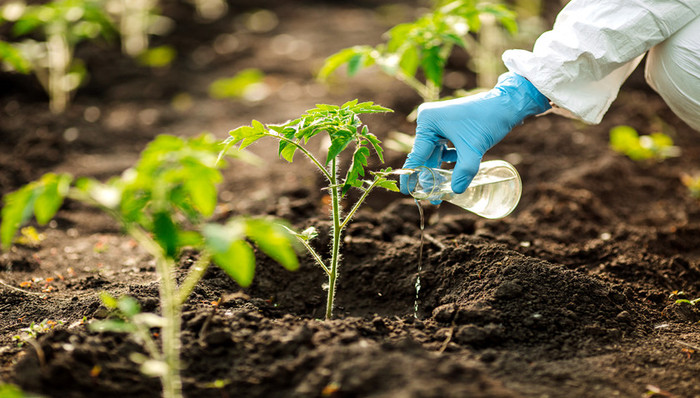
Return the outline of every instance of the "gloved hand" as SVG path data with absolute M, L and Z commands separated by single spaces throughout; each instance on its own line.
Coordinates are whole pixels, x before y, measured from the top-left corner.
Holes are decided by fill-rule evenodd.
M 412 151 L 408 156 L 403 168 L 409 169 L 424 166 L 434 168 L 440 167 L 442 162 L 456 162 L 453 172 L 451 187 L 456 194 L 464 192 L 477 172 L 483 154 L 510 133 L 512 128 L 521 123 L 526 117 L 544 112 L 551 107 L 547 98 L 543 95 L 525 78 L 512 72 L 508 72 L 500 76 L 497 85 L 488 92 L 451 100 L 425 103 L 418 108 L 416 135 Z M 408 175 L 400 175 L 401 192 L 408 194 Z M 451 141 L 455 149 L 447 149 L 446 140 Z

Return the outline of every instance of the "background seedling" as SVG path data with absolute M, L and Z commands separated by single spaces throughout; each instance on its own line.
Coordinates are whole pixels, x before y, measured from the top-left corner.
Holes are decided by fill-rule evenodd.
M 653 133 L 649 135 L 639 135 L 635 129 L 629 126 L 622 125 L 614 127 L 610 131 L 610 145 L 612 149 L 627 156 L 631 159 L 637 161 L 661 161 L 670 157 L 675 157 L 680 155 L 680 148 L 674 146 L 672 138 L 668 135 L 661 132 Z
M 145 343 L 150 357 L 144 363 L 148 373 L 161 378 L 165 398 L 182 396 L 182 385 L 179 372 L 181 308 L 212 260 L 243 287 L 250 284 L 254 275 L 255 255 L 249 241 L 255 242 L 262 251 L 288 269 L 297 269 L 298 261 L 292 245 L 294 238 L 281 226 L 272 220 L 237 217 L 230 218 L 224 225 L 208 221 L 214 214 L 217 203 L 217 185 L 222 179 L 219 169 L 224 163 L 218 161 L 220 145 L 209 135 L 186 139 L 162 134 L 148 145 L 135 166 L 105 183 L 89 178 L 75 179 L 69 174 L 49 174 L 5 196 L 0 234 L 3 249 L 8 249 L 19 227 L 34 215 L 39 224 L 46 224 L 59 209 L 66 197 L 98 207 L 118 221 L 126 232 L 156 259 L 156 271 L 160 280 L 159 288 L 161 315 L 142 314 L 133 299 L 121 299 L 114 303 L 106 295 L 102 297 L 107 307 L 120 309 L 130 326 L 113 322 L 99 324 L 99 329 L 132 332 Z M 176 261 L 181 250 L 186 247 L 200 251 L 200 256 L 178 287 L 175 279 Z M 146 328 L 160 327 L 160 347 L 142 332 Z
M 681 180 L 682 184 L 686 186 L 693 197 L 700 200 L 700 174 L 691 175 L 687 174 L 681 174 Z
M 370 172 L 373 178 L 369 180 L 363 179 L 372 148 L 381 162 L 383 162 L 383 150 L 380 145 L 380 140 L 368 130 L 359 118 L 359 114 L 387 112 L 391 110 L 369 102 L 359 103 L 356 99 L 339 106 L 321 104 L 309 110 L 299 118 L 277 125 L 266 125 L 254 119 L 251 126 L 243 126 L 229 132 L 231 136 L 225 142 L 224 155 L 234 144 L 242 149 L 264 137 L 271 137 L 279 140 L 278 154 L 289 162 L 293 161 L 295 153 L 299 151 L 310 160 L 321 172 L 325 178 L 331 199 L 332 236 L 331 259 L 328 265 L 308 242 L 319 234 L 313 226 L 300 233 L 293 233 L 307 249 L 328 277 L 328 287 L 325 317 L 329 319 L 332 315 L 340 258 L 341 234 L 352 217 L 373 189 L 379 187 L 398 192 L 395 182 L 386 178 L 391 171 L 390 167 L 377 172 Z M 321 132 L 326 132 L 330 139 L 325 161 L 318 158 L 305 147 L 309 140 Z M 361 189 L 362 194 L 343 219 L 340 201 L 351 188 Z M 339 177 L 341 153 L 351 147 L 354 143 L 352 158 L 344 177 Z
M 0 23 L 12 23 L 12 32 L 15 37 L 26 37 L 21 43 L 3 43 L 0 47 L 0 56 L 6 63 L 19 72 L 26 73 L 31 69 L 49 96 L 51 112 L 62 113 L 70 101 L 71 94 L 80 84 L 87 73 L 82 63 L 73 58 L 75 46 L 82 41 L 96 39 L 100 36 L 110 38 L 114 30 L 99 1 L 95 0 L 59 0 L 40 5 L 28 5 L 19 1 L 10 3 L 0 8 Z M 33 33 L 39 40 L 28 38 Z
M 18 346 L 24 345 L 27 341 L 32 340 L 36 340 L 39 335 L 50 331 L 58 325 L 63 325 L 63 321 L 54 321 L 45 319 L 38 323 L 32 322 L 28 327 L 19 329 L 19 334 L 12 337 L 13 341 L 17 341 Z
M 462 47 L 474 56 L 485 51 L 476 39 L 470 37 L 469 33 L 478 32 L 482 25 L 483 16 L 489 15 L 488 21 L 497 21 L 510 32 L 515 33 L 517 29 L 515 14 L 503 4 L 485 3 L 474 0 L 437 1 L 432 10 L 411 23 L 398 24 L 387 32 L 388 40 L 384 43 L 374 46 L 361 45 L 344 49 L 327 58 L 317 76 L 324 81 L 336 70 L 345 64 L 348 76 L 354 76 L 360 69 L 375 65 L 379 66 L 381 71 L 405 83 L 417 92 L 424 102 L 439 100 L 443 86 L 445 69 L 447 61 L 455 46 Z
M 263 72 L 258 69 L 250 68 L 241 71 L 234 76 L 229 78 L 220 78 L 211 83 L 209 87 L 209 94 L 212 98 L 219 99 L 243 99 L 253 101 L 264 99 L 270 91 L 264 81 L 265 76 Z

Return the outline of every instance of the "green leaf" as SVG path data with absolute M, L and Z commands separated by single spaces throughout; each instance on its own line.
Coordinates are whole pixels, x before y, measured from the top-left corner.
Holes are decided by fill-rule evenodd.
M 116 309 L 118 306 L 118 300 L 107 292 L 106 291 L 102 291 L 101 293 L 100 291 L 100 300 L 105 307 L 109 309 Z
M 42 188 L 34 203 L 34 211 L 37 221 L 40 225 L 44 225 L 50 221 L 63 203 L 64 199 L 68 192 L 72 178 L 69 174 L 58 175 L 50 173 L 43 176 L 39 182 Z
M 207 224 L 201 229 L 204 236 L 206 248 L 210 252 L 215 263 L 221 268 L 240 285 L 245 287 L 251 283 L 254 273 L 255 257 L 251 247 L 242 239 L 245 237 L 246 227 L 243 223 L 236 219 L 233 219 L 224 226 L 216 224 Z
M 381 142 L 375 135 L 368 132 L 367 126 L 364 126 L 362 132 L 362 136 L 368 140 L 373 147 L 379 159 L 382 164 L 384 162 L 383 153 L 383 148 L 380 146 Z
M 219 99 L 233 99 L 245 97 L 247 91 L 253 88 L 253 86 L 262 82 L 265 76 L 263 72 L 258 69 L 250 68 L 240 72 L 233 77 L 219 79 L 210 84 L 209 89 L 209 93 L 212 98 Z
M 396 181 L 386 179 L 379 182 L 378 182 L 376 186 L 379 187 L 389 190 L 389 191 L 398 192 L 400 191 L 397 185 L 396 186 Z
M 329 147 L 326 161 L 326 165 L 330 163 L 332 159 L 336 158 L 348 145 L 353 139 L 352 133 L 347 132 L 347 134 L 339 135 L 335 138 L 332 139 L 331 146 Z
M 317 74 L 318 79 L 323 80 L 327 80 L 328 77 L 343 64 L 350 63 L 353 59 L 362 58 L 362 54 L 367 52 L 367 46 L 356 46 L 354 47 L 344 49 L 328 57 Z M 355 68 L 359 68 L 360 65 L 355 65 Z
M 2 210 L 2 223 L 0 227 L 0 237 L 3 249 L 6 250 L 10 247 L 12 240 L 21 225 L 31 218 L 35 199 L 37 193 L 35 188 L 35 184 L 30 183 L 16 191 L 5 195 L 4 200 L 4 206 Z
M 137 60 L 141 65 L 153 68 L 162 68 L 168 66 L 175 60 L 177 53 L 174 47 L 167 45 L 151 48 L 138 55 Z
M 419 53 L 416 47 L 410 45 L 406 46 L 406 50 L 402 53 L 399 63 L 399 67 L 402 72 L 406 75 L 412 77 L 415 75 L 420 64 L 420 60 Z
M 178 230 L 169 213 L 162 211 L 154 213 L 153 222 L 153 232 L 155 236 L 155 239 L 164 250 L 166 256 L 173 258 L 177 254 Z
M 636 130 L 629 126 L 622 125 L 614 127 L 610 130 L 610 143 L 612 148 L 616 151 L 624 153 L 631 149 L 639 146 L 639 136 Z
M 201 234 L 195 231 L 178 231 L 177 237 L 177 241 L 178 247 L 184 247 L 188 246 L 195 247 L 202 247 L 204 240 Z
M 347 75 L 351 77 L 357 74 L 358 71 L 362 68 L 365 54 L 359 52 L 349 59 L 348 64 L 347 71 Z
M 289 270 L 296 270 L 299 266 L 298 258 L 292 244 L 294 238 L 284 228 L 270 221 L 262 219 L 252 219 L 247 221 L 247 226 L 246 233 L 264 253 L 279 263 L 285 268 Z
M 118 299 L 118 308 L 127 318 L 131 318 L 142 311 L 139 303 L 135 298 L 128 296 L 123 296 Z
M 351 108 L 357 105 L 358 103 L 358 99 L 353 99 L 355 100 L 348 101 L 339 107 L 341 108 Z
M 362 181 L 359 180 L 360 177 L 365 175 L 364 167 L 368 164 L 367 158 L 369 157 L 370 153 L 369 149 L 360 145 L 354 153 L 352 162 L 346 176 L 342 190 L 343 196 L 352 187 L 358 187 L 362 185 Z
M 13 69 L 18 72 L 23 74 L 27 74 L 31 72 L 32 67 L 31 63 L 22 55 L 21 51 L 16 48 L 11 44 L 0 40 L 0 60 L 4 61 L 7 64 Z
M 130 323 L 117 319 L 111 319 L 109 320 L 104 320 L 94 321 L 89 324 L 89 329 L 94 332 L 106 332 L 127 333 L 131 333 L 136 332 L 136 326 Z
M 192 201 L 192 205 L 203 215 L 206 217 L 210 217 L 214 213 L 217 203 L 217 190 L 216 186 L 212 180 L 200 175 L 201 176 L 193 176 L 185 181 L 185 187 L 187 190 Z
M 242 287 L 246 287 L 250 285 L 253 279 L 255 266 L 255 258 L 253 250 L 248 243 L 242 240 L 236 240 L 231 243 L 225 252 L 217 252 L 213 254 L 213 258 L 214 262 Z
M 314 227 L 309 227 L 303 231 L 299 234 L 303 239 L 307 241 L 316 238 L 319 234 L 317 229 Z
M 297 150 L 297 146 L 293 144 L 288 142 L 280 141 L 279 146 L 279 156 L 291 163 L 293 160 L 294 155 L 296 150 Z
M 421 62 L 421 65 L 423 69 L 427 80 L 431 81 L 435 86 L 440 87 L 442 86 L 442 79 L 445 61 L 440 54 L 440 47 L 435 46 L 425 50 L 423 54 L 423 58 Z

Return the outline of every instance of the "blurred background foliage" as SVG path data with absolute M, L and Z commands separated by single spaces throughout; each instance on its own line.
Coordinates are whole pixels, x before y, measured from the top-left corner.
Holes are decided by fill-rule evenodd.
M 33 74 L 49 96 L 51 112 L 59 114 L 65 111 L 78 87 L 86 81 L 88 68 L 75 54 L 77 46 L 89 42 L 102 49 L 119 48 L 123 55 L 134 59 L 134 67 L 165 68 L 178 59 L 178 49 L 168 45 L 153 45 L 154 39 L 166 37 L 177 28 L 178 20 L 165 12 L 174 3 L 187 7 L 199 23 L 213 23 L 227 16 L 234 18 L 233 31 L 219 36 L 212 44 L 213 52 L 224 53 L 234 50 L 240 41 L 235 28 L 261 34 L 274 30 L 283 18 L 272 11 L 274 1 L 263 2 L 257 10 L 248 3 L 246 12 L 234 11 L 243 7 L 230 0 L 63 0 L 41 1 L 11 0 L 0 5 L 0 64 L 4 72 Z M 361 6 L 372 10 L 376 18 L 385 22 L 388 28 L 380 45 L 370 46 L 362 43 L 329 56 L 318 72 L 319 77 L 333 85 L 332 73 L 342 68 L 351 76 L 363 68 L 378 66 L 381 71 L 412 87 L 426 101 L 466 94 L 471 90 L 493 86 L 500 73 L 505 71 L 500 58 L 501 53 L 507 48 L 529 48 L 545 26 L 542 0 L 431 0 L 411 2 L 364 2 Z M 209 92 L 212 97 L 254 101 L 265 98 L 269 92 L 263 71 L 254 68 L 242 71 L 239 75 L 220 78 L 211 84 Z M 275 44 L 279 49 L 300 56 L 310 51 L 292 38 L 280 39 Z

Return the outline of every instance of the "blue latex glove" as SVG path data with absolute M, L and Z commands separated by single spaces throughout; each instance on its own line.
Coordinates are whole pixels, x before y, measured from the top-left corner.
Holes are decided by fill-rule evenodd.
M 548 100 L 526 78 L 511 72 L 500 75 L 497 85 L 488 92 L 451 100 L 425 103 L 418 108 L 416 135 L 413 148 L 402 168 L 409 169 L 424 166 L 434 168 L 440 167 L 442 162 L 456 162 L 453 172 L 451 187 L 456 194 L 464 192 L 477 172 L 483 155 L 510 132 L 512 128 L 521 123 L 527 117 L 541 113 L 551 108 Z M 400 180 L 401 192 L 408 194 L 407 175 L 401 175 Z M 446 139 L 453 143 L 454 149 L 447 149 Z

